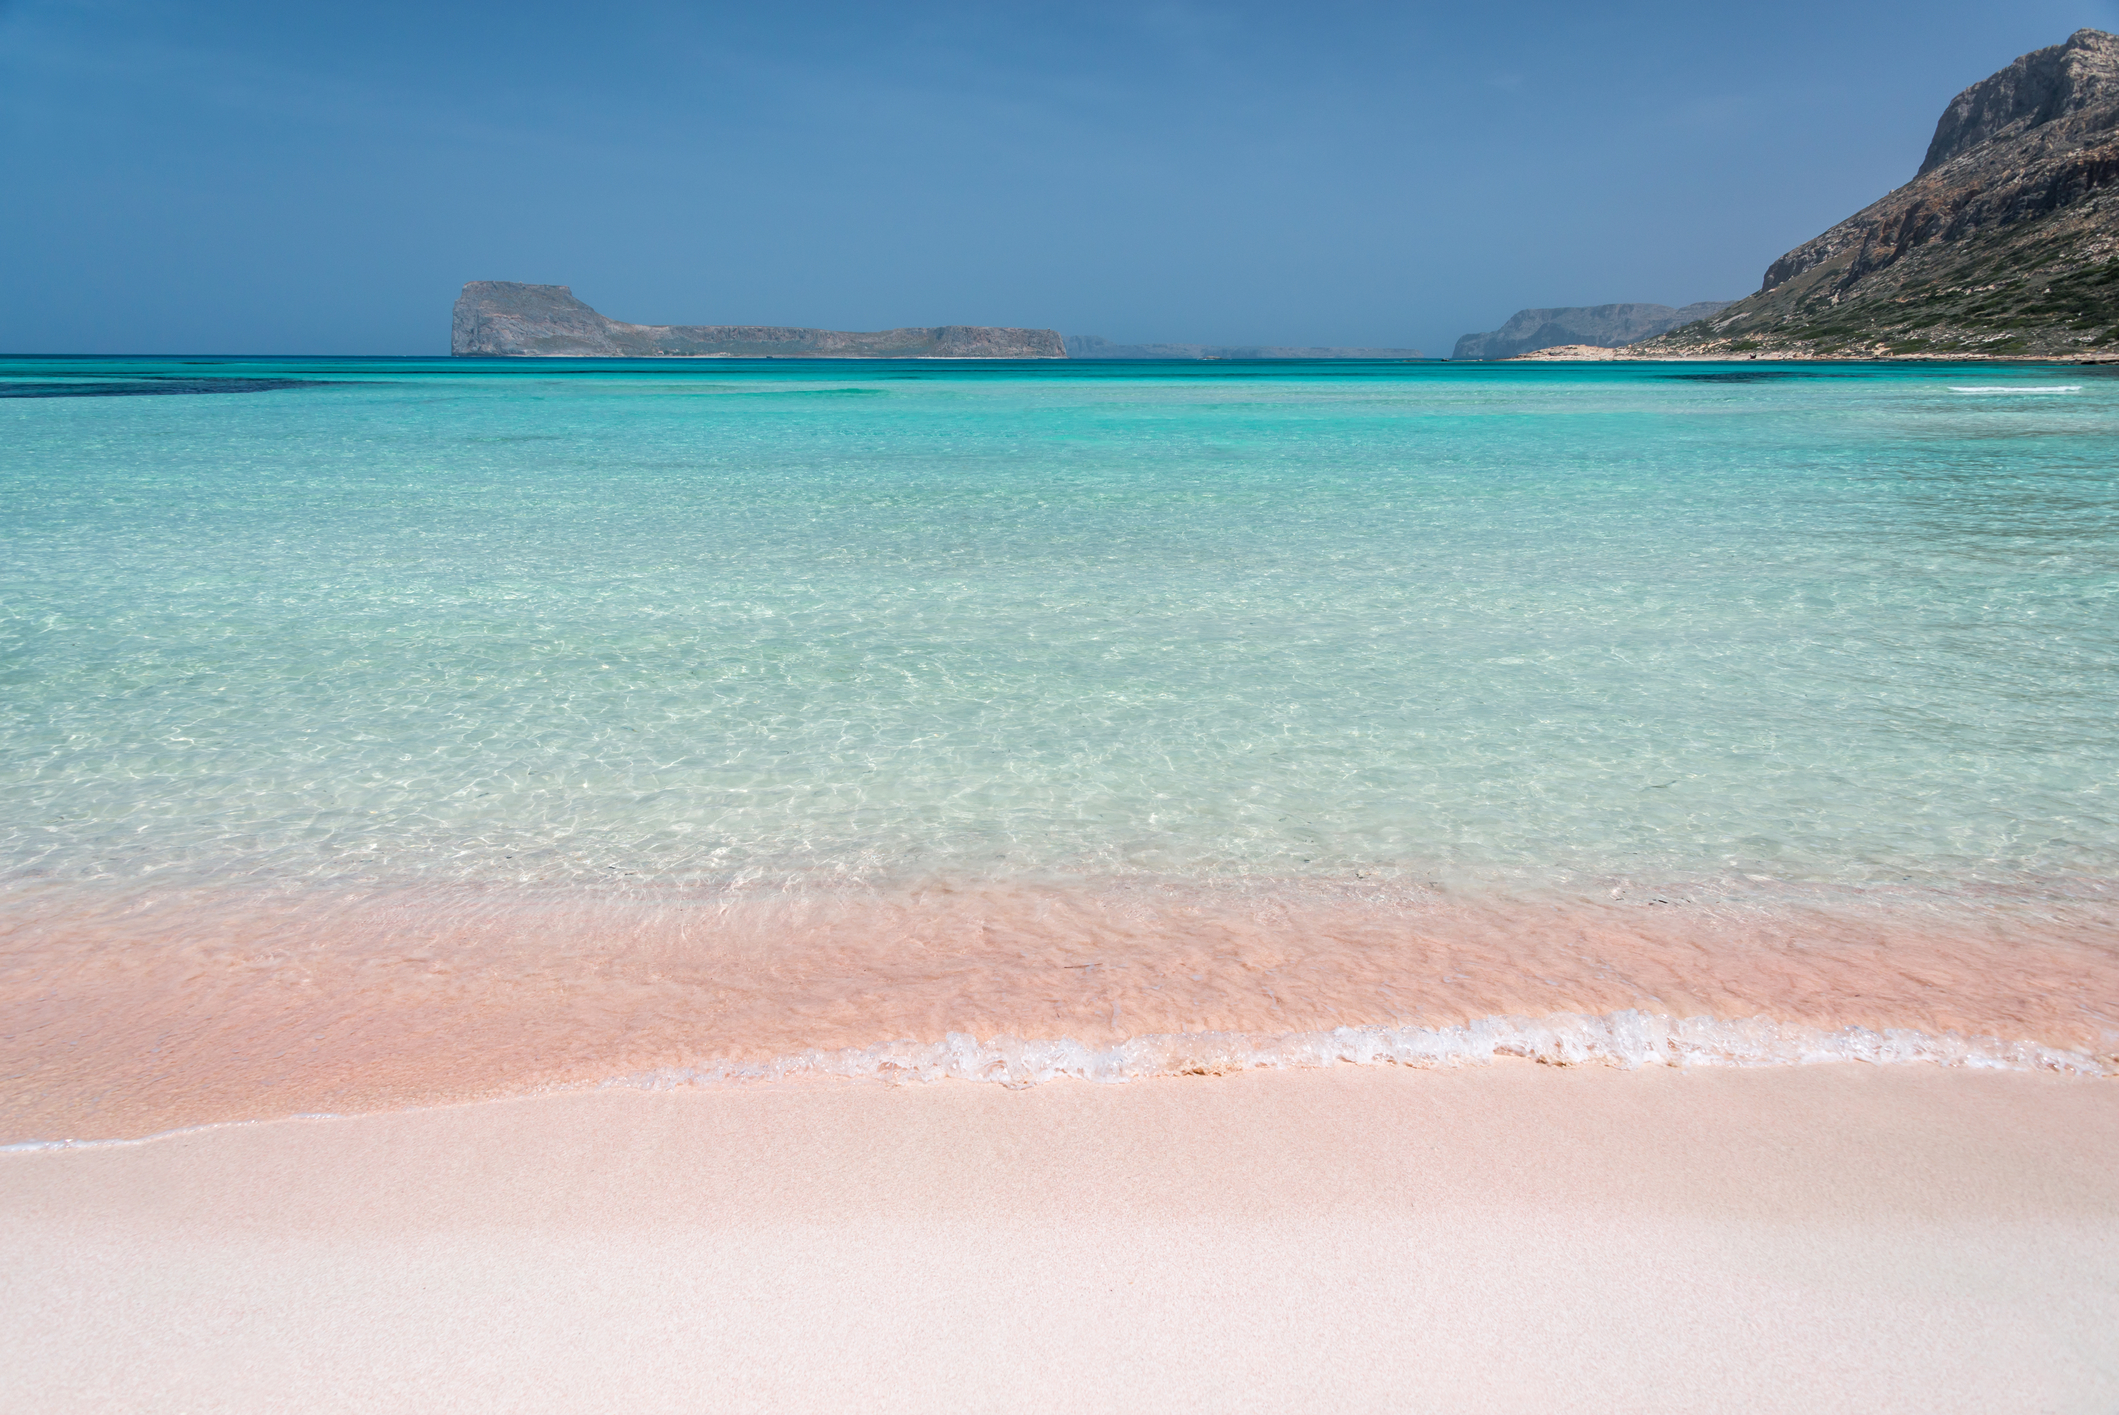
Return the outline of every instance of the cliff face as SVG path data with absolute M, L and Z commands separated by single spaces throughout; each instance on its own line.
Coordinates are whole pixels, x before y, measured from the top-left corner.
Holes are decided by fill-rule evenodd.
M 451 353 L 461 355 L 588 357 L 662 357 L 685 356 L 895 358 L 1066 358 L 1066 346 L 1055 331 L 971 326 L 948 326 L 863 333 L 771 326 L 650 326 L 611 321 L 571 295 L 570 287 L 499 281 L 468 282 L 454 307 Z
M 1705 301 L 1678 308 L 1651 303 L 1624 303 L 1595 306 L 1519 310 L 1498 330 L 1461 336 L 1451 355 L 1452 360 L 1493 360 L 1510 358 L 1540 349 L 1566 345 L 1613 347 L 1628 345 L 1716 313 L 1733 302 Z
M 1419 350 L 1404 348 L 1302 346 L 1211 346 L 1196 344 L 1116 344 L 1097 336 L 1067 335 L 1064 340 L 1069 356 L 1079 359 L 1144 360 L 1274 360 L 1341 359 L 1398 360 L 1423 358 Z
M 1711 318 L 1652 340 L 1638 352 L 1678 354 L 2069 356 L 2112 351 L 2119 337 L 2119 135 L 2119 36 L 2083 29 L 2062 44 L 2034 52 L 1959 94 L 1944 111 L 1916 178 L 1770 265 L 1760 292 Z
M 1984 143 L 2025 137 L 2032 129 L 2109 105 L 2114 95 L 2114 83 L 2119 80 L 2119 39 L 2103 32 L 2084 29 L 2064 43 L 2028 54 L 1957 96 L 1943 114 L 1917 176 L 1923 176 Z

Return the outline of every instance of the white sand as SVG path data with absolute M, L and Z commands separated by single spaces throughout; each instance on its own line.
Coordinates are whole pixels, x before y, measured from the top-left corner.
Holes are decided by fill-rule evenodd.
M 1447 1072 L 1353 1069 L 1011 1090 L 962 1083 L 900 1088 L 820 1081 L 661 1094 L 609 1091 L 420 1112 L 234 1127 L 115 1148 L 0 1154 L 0 1403 L 10 1410 L 1464 1410 L 2109 1412 L 2119 1408 L 2119 1083 L 2048 1076 L 1840 1065 L 1754 1071 L 1556 1070 L 1520 1064 Z

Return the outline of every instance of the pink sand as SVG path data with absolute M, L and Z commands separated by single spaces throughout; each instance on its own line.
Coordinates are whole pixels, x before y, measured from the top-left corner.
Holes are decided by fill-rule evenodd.
M 2119 1064 L 2119 888 L 2097 881 L 1936 894 L 1901 888 L 1822 889 L 1722 881 L 1523 898 L 1357 881 L 1256 881 L 1222 884 L 1073 880 L 717 894 L 653 888 L 602 893 L 427 887 L 360 892 L 205 889 L 105 898 L 93 890 L 57 887 L 11 899 L 0 949 L 0 1140 L 132 1137 L 199 1123 L 497 1098 L 646 1072 L 968 1034 L 1108 1044 L 1135 1036 L 1213 1033 L 1261 1037 L 1370 1025 L 1448 1027 L 1499 1015 L 1641 1013 L 1994 1038 L 2074 1050 L 2096 1067 Z
M 125 1146 L 0 1154 L 0 1383 L 20 1410 L 1080 1410 L 2108 1412 L 2119 1407 L 2119 1083 L 2049 1075 L 1859 1065 L 1633 1071 L 1506 1064 L 1452 1071 L 1369 1068 L 1032 1088 L 807 1081 L 657 1094 L 612 1090 L 412 1112 L 228 1127 Z

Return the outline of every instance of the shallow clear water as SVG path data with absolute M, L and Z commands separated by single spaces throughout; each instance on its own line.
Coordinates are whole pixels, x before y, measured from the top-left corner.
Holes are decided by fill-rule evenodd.
M 540 891 L 562 901 L 608 892 L 921 887 L 1322 884 L 1363 879 L 1513 898 L 1648 879 L 1837 888 L 2101 890 L 2119 862 L 2119 382 L 2106 369 L 1994 366 L 1434 366 L 7 360 L 0 387 L 100 377 L 317 380 L 240 394 L 0 398 L 1 879 L 48 917 L 135 908 L 180 890 L 307 889 L 338 900 L 415 887 Z
M 2119 850 L 2119 380 L 2068 370 L 2075 392 L 1953 392 L 2053 387 L 2052 370 L 1872 369 L 1732 384 L 1663 369 L 957 369 L 777 365 L 478 370 L 363 364 L 286 371 L 346 381 L 245 396 L 20 400 L 6 405 L 6 864 L 77 878 L 170 870 L 309 876 L 411 871 L 485 880 L 625 871 L 678 879 L 788 870 L 1330 872 L 1354 867 L 1603 872 L 1731 868 L 1827 879 L 2108 869 Z

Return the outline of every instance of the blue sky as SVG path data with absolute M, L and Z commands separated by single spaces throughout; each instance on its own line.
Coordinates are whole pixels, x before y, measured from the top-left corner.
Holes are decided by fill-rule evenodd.
M 0 349 L 12 352 L 444 353 L 450 303 L 466 278 L 564 282 L 608 315 L 645 322 L 761 322 L 865 329 L 940 323 L 1023 324 L 1124 339 L 1416 346 L 1435 354 L 1523 306 L 1732 297 L 1752 291 L 1771 259 L 1912 176 L 1946 100 L 2012 58 L 2085 26 L 2119 28 L 2115 0 L 1748 5 L 1247 3 L 545 4 L 0 0 Z

